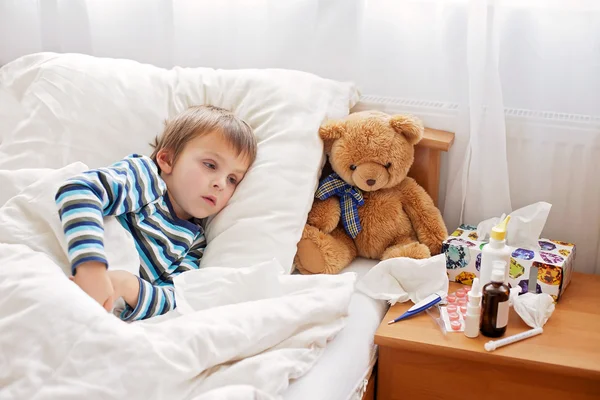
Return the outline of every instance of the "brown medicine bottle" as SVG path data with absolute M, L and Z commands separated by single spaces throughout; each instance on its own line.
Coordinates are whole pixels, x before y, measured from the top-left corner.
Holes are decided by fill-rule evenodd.
M 510 291 L 508 286 L 504 283 L 506 262 L 497 260 L 493 264 L 493 268 L 491 282 L 485 285 L 482 290 L 482 302 L 480 326 L 480 331 L 484 336 L 491 337 L 499 337 L 505 334 L 508 321 L 509 307 L 509 297 Z

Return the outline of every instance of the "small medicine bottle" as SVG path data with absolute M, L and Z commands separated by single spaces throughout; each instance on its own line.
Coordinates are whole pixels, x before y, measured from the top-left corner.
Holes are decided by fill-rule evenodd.
M 499 337 L 504 335 L 507 327 L 509 311 L 509 297 L 510 291 L 508 286 L 504 283 L 506 262 L 495 260 L 492 272 L 491 282 L 485 285 L 482 290 L 481 320 L 480 325 L 480 331 L 484 336 L 491 337 Z

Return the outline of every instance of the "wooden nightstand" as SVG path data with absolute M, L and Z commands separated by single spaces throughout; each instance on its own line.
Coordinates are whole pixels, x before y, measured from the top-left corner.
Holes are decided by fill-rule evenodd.
M 600 399 L 600 276 L 574 273 L 570 284 L 544 328 L 544 334 L 489 352 L 485 351 L 483 345 L 490 339 L 481 335 L 474 339 L 469 339 L 462 333 L 448 333 L 445 337 L 429 315 L 425 313 L 392 325 L 386 325 L 388 321 L 398 316 L 411 306 L 409 302 L 391 307 L 376 333 L 375 342 L 379 347 L 377 379 L 377 400 L 420 400 L 433 399 L 456 400 L 512 397 L 523 399 L 563 400 Z M 506 337 L 529 329 L 512 308 Z M 462 285 L 450 283 L 450 291 L 454 291 Z

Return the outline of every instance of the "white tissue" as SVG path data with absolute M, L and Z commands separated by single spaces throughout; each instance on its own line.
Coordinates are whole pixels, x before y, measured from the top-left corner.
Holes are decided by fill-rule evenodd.
M 546 202 L 538 202 L 516 210 L 509 214 L 511 218 L 508 224 L 506 242 L 510 247 L 519 247 L 534 250 L 539 250 L 540 248 L 538 241 L 547 219 L 551 208 L 551 204 Z M 477 233 L 479 240 L 488 240 L 492 228 L 504 219 L 507 215 L 503 214 L 498 218 L 494 217 L 480 222 L 477 227 Z
M 549 294 L 545 293 L 533 294 L 535 293 L 528 292 L 514 299 L 513 306 L 517 313 L 527 325 L 533 328 L 542 328 L 553 313 L 555 306 L 553 299 Z
M 400 257 L 382 261 L 373 267 L 361 280 L 357 282 L 356 289 L 375 299 L 387 300 L 392 306 L 397 302 L 405 302 L 410 300 L 416 303 L 434 293 L 444 296 L 448 293 L 449 282 L 446 272 L 446 261 L 444 253 L 425 259 L 415 259 Z
M 484 241 L 489 239 L 492 228 L 502 221 L 506 218 L 506 214 L 504 213 L 499 217 L 493 217 L 480 222 L 477 226 L 477 236 L 480 241 Z M 510 227 L 510 220 L 508 225 Z
M 514 303 L 514 300 L 519 297 L 520 292 L 521 294 L 522 288 L 519 286 L 515 287 L 514 287 L 509 290 L 509 306 L 512 307 L 513 307 Z

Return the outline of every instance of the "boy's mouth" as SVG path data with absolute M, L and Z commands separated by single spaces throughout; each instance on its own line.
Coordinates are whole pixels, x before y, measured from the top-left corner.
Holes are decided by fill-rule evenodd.
M 202 198 L 208 203 L 213 206 L 216 206 L 217 201 L 215 196 L 203 196 Z

